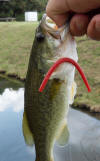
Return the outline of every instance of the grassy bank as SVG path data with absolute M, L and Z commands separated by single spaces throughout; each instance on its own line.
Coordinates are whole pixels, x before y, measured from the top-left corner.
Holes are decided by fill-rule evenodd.
M 76 78 L 78 86 L 78 91 L 77 96 L 74 103 L 75 106 L 81 105 L 81 107 L 85 107 L 83 106 L 86 105 L 86 107 L 91 109 L 92 110 L 98 111 L 100 108 L 100 40 L 99 42 L 91 40 L 86 37 L 81 37 L 83 38 L 77 38 L 78 51 L 79 59 L 79 63 L 83 69 L 86 75 L 92 90 L 91 93 L 88 93 L 86 89 L 86 88 L 80 78 L 78 73 L 76 73 Z
M 0 23 L 0 71 L 6 71 L 6 75 L 7 74 L 13 75 L 11 74 L 18 75 L 21 79 L 25 78 L 27 69 L 30 52 L 31 49 L 34 36 L 34 32 L 37 25 L 37 23 L 16 22 L 11 22 L 9 23 Z M 78 51 L 79 57 L 79 64 L 82 66 L 85 73 L 88 79 L 92 89 L 92 93 L 88 93 L 86 87 L 84 86 L 82 81 L 78 73 L 76 73 L 76 78 L 78 85 L 78 92 L 75 101 L 74 106 L 80 105 L 83 107 L 84 104 L 91 107 L 92 108 L 100 108 L 100 42 L 97 42 L 84 37 L 81 38 L 77 38 Z
M 4 70 L 5 72 L 6 70 L 7 74 L 15 74 L 22 78 L 25 78 L 28 62 L 28 60 L 34 37 L 34 32 L 37 25 L 37 23 L 33 23 L 19 22 L 12 22 L 8 23 L 0 23 L 0 71 Z

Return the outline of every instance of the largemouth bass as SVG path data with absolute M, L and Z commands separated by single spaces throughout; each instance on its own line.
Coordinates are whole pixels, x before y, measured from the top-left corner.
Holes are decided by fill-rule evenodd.
M 60 58 L 65 57 L 71 58 L 76 61 L 78 60 L 75 41 L 71 35 L 69 31 L 69 27 L 67 24 L 61 28 L 57 29 L 54 23 L 45 15 L 44 15 L 36 31 L 35 37 L 33 45 L 29 62 L 28 70 L 26 78 L 25 89 L 25 104 L 23 120 L 23 131 L 26 142 L 29 146 L 35 144 L 36 154 L 36 161 L 54 161 L 53 154 L 53 147 L 56 142 L 60 145 L 63 146 L 67 144 L 69 136 L 68 128 L 66 119 L 69 107 L 69 105 L 73 103 L 74 98 L 76 91 L 76 85 L 74 81 L 75 67 L 70 64 L 65 63 L 59 66 L 56 70 L 52 75 L 43 93 L 40 93 L 38 90 L 43 79 L 48 70 L 54 62 Z

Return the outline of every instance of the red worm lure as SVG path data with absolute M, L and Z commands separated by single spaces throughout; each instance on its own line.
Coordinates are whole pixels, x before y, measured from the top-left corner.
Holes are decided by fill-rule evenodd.
M 39 87 L 39 92 L 42 92 L 44 89 L 50 77 L 56 68 L 61 64 L 65 62 L 67 62 L 73 64 L 79 72 L 88 90 L 88 92 L 91 92 L 91 89 L 87 80 L 84 73 L 81 68 L 78 64 L 78 63 L 73 60 L 74 59 L 68 58 L 62 58 L 58 60 L 57 60 L 49 70 L 46 75 L 42 83 L 41 84 L 40 89 Z

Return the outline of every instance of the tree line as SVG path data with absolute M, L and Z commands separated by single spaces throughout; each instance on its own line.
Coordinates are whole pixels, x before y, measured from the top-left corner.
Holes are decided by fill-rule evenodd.
M 0 17 L 14 17 L 18 20 L 23 20 L 25 11 L 38 11 L 40 14 L 45 11 L 45 7 L 47 3 L 47 0 L 10 0 L 8 1 L 0 1 Z

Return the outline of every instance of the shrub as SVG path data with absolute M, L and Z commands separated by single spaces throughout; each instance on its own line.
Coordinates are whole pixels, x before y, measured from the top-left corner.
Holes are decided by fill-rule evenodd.
M 23 14 L 20 14 L 16 15 L 16 21 L 25 21 L 25 15 Z
M 45 12 L 39 12 L 38 15 L 38 21 L 40 21 L 41 20 L 44 13 Z

